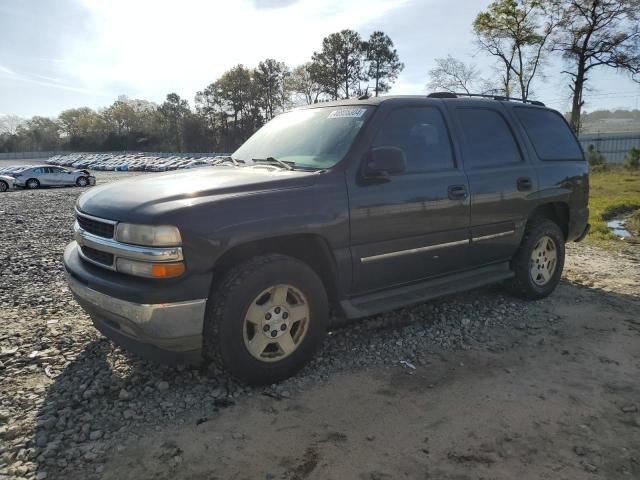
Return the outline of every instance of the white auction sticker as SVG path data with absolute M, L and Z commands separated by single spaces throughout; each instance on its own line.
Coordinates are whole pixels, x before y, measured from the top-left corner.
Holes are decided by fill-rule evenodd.
M 327 118 L 359 118 L 363 116 L 367 109 L 354 107 L 355 108 L 341 108 L 333 111 L 329 114 Z

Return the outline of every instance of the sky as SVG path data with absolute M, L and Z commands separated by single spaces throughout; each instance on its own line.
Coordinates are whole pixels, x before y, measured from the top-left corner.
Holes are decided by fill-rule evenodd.
M 108 106 L 120 95 L 162 103 L 168 92 L 175 92 L 193 104 L 195 93 L 214 81 L 225 71 L 237 64 L 252 67 L 265 58 L 274 58 L 293 66 L 309 61 L 313 52 L 320 49 L 323 36 L 347 28 L 356 30 L 366 39 L 374 30 L 382 30 L 391 37 L 405 66 L 390 94 L 427 94 L 428 71 L 434 67 L 434 59 L 450 54 L 481 69 L 489 75 L 492 61 L 474 46 L 471 24 L 477 13 L 489 4 L 489 0 L 232 0 L 0 0 L 0 114 L 55 116 L 64 109 L 85 106 L 97 109 Z M 601 69 L 591 76 L 585 109 L 589 111 L 602 108 L 639 108 L 640 86 L 621 74 Z M 534 97 L 563 112 L 569 109 L 568 77 L 560 74 L 562 63 L 557 61 L 546 66 L 545 75 L 534 86 Z

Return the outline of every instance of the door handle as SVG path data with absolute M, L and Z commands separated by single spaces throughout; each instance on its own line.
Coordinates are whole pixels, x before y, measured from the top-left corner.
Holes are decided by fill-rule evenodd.
M 452 185 L 448 187 L 448 195 L 449 199 L 454 200 L 459 200 L 467 198 L 467 191 L 465 185 Z
M 531 190 L 533 185 L 531 179 L 527 177 L 522 177 L 517 179 L 517 187 L 519 191 L 522 191 Z

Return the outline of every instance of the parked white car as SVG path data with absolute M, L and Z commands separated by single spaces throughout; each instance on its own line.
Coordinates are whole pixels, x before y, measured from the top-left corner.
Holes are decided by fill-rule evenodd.
M 5 192 L 15 187 L 15 179 L 12 177 L 8 175 L 1 175 L 0 173 L 0 192 Z
M 87 170 L 68 170 L 64 168 L 55 166 L 42 165 L 28 168 L 13 175 L 16 185 L 22 187 L 30 189 L 35 189 L 47 186 L 74 186 L 85 187 L 89 185 L 95 185 L 95 177 L 90 174 Z

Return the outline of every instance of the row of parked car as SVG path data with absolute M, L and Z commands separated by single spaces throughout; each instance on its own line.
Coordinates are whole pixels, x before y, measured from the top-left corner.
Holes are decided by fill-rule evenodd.
M 171 170 L 209 166 L 215 161 L 216 157 L 187 157 L 181 156 L 159 157 L 140 154 L 83 153 L 73 153 L 75 154 L 57 155 L 47 159 L 47 164 L 79 168 L 87 168 L 92 170 L 111 171 L 141 171 L 162 172 Z
M 70 170 L 62 167 L 43 165 L 22 165 L 20 166 L 11 166 L 0 168 L 0 192 L 5 192 L 11 189 L 18 187 L 30 189 L 36 189 L 41 187 L 60 186 L 73 186 L 84 187 L 96 184 L 96 178 L 87 170 Z

